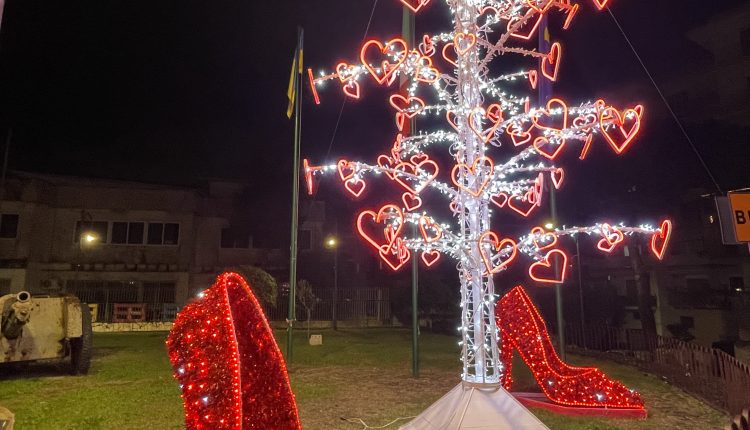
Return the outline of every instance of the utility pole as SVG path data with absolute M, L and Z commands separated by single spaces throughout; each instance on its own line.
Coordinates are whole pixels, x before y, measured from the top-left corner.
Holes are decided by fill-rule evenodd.
M 296 289 L 298 245 L 299 180 L 300 160 L 301 125 L 301 94 L 302 58 L 304 33 L 302 27 L 298 27 L 298 37 L 292 74 L 294 78 L 294 142 L 293 151 L 292 202 L 290 256 L 289 297 L 289 307 L 287 321 L 287 333 L 286 356 L 287 363 L 291 362 L 293 355 L 293 324 L 296 318 Z
M 554 285 L 555 292 L 556 312 L 559 344 L 558 351 L 561 359 L 565 360 L 565 342 L 563 306 L 562 283 L 558 283 Z M 546 53 L 550 51 L 551 44 L 548 23 L 548 18 L 545 13 L 542 18 L 539 35 L 539 52 Z M 539 106 L 545 106 L 551 97 L 552 85 L 540 72 L 539 85 Z M 552 224 L 556 228 L 558 224 L 558 217 L 556 203 L 555 188 L 551 178 L 548 182 L 549 188 L 551 219 Z M 557 259 L 554 262 L 555 273 L 559 276 L 561 272 L 561 268 Z
M 419 376 L 419 342 L 418 338 L 419 334 L 418 299 L 418 260 L 415 253 L 412 263 L 412 373 L 415 378 Z M 416 46 L 415 41 L 415 15 L 406 5 L 403 8 L 402 33 L 403 39 L 407 42 L 408 46 Z M 408 133 L 412 135 L 416 132 L 416 119 L 412 118 L 408 124 Z M 409 81 L 402 76 L 400 83 L 401 90 L 405 95 L 407 86 Z M 417 238 L 417 226 L 413 224 L 413 235 Z
M 583 268 L 581 260 L 581 253 L 579 243 L 579 236 L 581 235 L 576 235 L 575 238 L 576 242 L 577 264 L 579 293 L 580 309 L 581 331 L 582 335 L 583 347 L 586 348 L 585 323 L 584 298 L 582 282 L 582 270 Z

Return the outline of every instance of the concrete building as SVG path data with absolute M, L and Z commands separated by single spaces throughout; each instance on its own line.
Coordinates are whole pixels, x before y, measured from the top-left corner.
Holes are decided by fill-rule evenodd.
M 288 254 L 278 249 L 260 249 L 253 247 L 252 237 L 247 230 L 237 229 L 233 225 L 246 185 L 222 181 L 210 181 L 200 187 L 189 188 L 119 181 L 12 172 L 6 180 L 0 207 L 0 295 L 25 290 L 38 294 L 63 291 L 75 293 L 85 301 L 98 304 L 98 319 L 107 321 L 117 319 L 114 304 L 143 305 L 147 320 L 167 320 L 197 292 L 209 286 L 216 274 L 225 269 L 251 265 L 260 267 L 282 279 L 288 268 Z M 320 235 L 318 224 L 312 216 L 305 228 L 313 235 Z

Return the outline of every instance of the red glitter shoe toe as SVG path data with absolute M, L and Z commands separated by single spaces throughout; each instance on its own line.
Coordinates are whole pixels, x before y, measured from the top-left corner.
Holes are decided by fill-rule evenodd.
M 543 319 L 521 286 L 515 288 L 502 297 L 496 308 L 496 320 L 501 336 L 501 355 L 504 367 L 504 377 L 502 381 L 505 388 L 510 390 L 513 382 L 511 375 L 512 354 L 514 347 L 529 367 L 545 395 L 553 402 L 564 405 L 574 406 L 621 408 L 634 408 L 641 409 L 645 406 L 638 393 L 629 389 L 618 381 L 609 378 L 597 368 L 568 366 L 559 358 L 550 339 Z
M 248 285 L 239 274 L 225 273 L 218 277 L 216 283 L 202 293 L 199 299 L 185 307 L 179 314 L 167 339 L 167 346 L 175 377 L 180 384 L 184 404 L 186 429 L 227 430 L 252 429 L 301 430 L 295 399 L 291 389 L 284 361 L 260 306 Z

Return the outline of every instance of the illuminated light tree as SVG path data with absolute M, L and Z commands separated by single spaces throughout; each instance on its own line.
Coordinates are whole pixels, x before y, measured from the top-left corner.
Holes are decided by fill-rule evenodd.
M 523 47 L 538 31 L 544 14 L 562 13 L 566 30 L 581 6 L 573 0 L 445 0 L 454 20 L 451 32 L 424 36 L 416 47 L 397 37 L 386 41 L 370 40 L 364 43 L 355 64 L 340 62 L 331 73 L 323 72 L 316 77 L 308 68 L 308 76 L 316 103 L 320 102 L 319 89 L 328 84 L 341 85 L 344 97 L 360 99 L 365 80 L 388 87 L 401 77 L 409 80 L 405 93 L 394 93 L 389 99 L 398 132 L 390 149 L 370 163 L 341 159 L 336 164 L 314 165 L 304 160 L 304 171 L 308 192 L 313 193 L 317 175 L 336 174 L 352 197 L 362 197 L 372 176 L 391 181 L 400 187 L 400 197 L 379 208 L 362 211 L 356 218 L 357 231 L 387 265 L 397 271 L 412 258 L 419 258 L 429 267 L 445 255 L 457 260 L 461 289 L 462 324 L 460 328 L 463 366 L 462 379 L 469 384 L 499 385 L 506 371 L 501 355 L 500 332 L 495 318 L 497 297 L 493 276 L 528 258 L 528 277 L 541 284 L 563 283 L 567 275 L 568 255 L 560 246 L 562 239 L 584 234 L 593 237 L 599 251 L 613 253 L 631 234 L 651 235 L 651 252 L 661 261 L 671 235 L 671 223 L 665 220 L 658 228 L 650 225 L 631 226 L 600 223 L 585 227 L 556 228 L 553 232 L 535 226 L 524 236 L 511 238 L 491 223 L 494 210 L 528 218 L 544 205 L 544 186 L 563 187 L 567 171 L 554 163 L 563 152 L 577 150 L 581 161 L 586 158 L 594 141 L 602 140 L 618 155 L 628 150 L 639 131 L 644 111 L 643 106 L 615 107 L 600 99 L 571 106 L 561 98 L 553 98 L 543 106 L 532 107 L 529 98 L 512 95 L 506 88 L 522 85 L 536 88 L 541 79 L 557 81 L 564 50 L 559 42 L 552 43 L 548 53 Z M 490 63 L 510 53 L 530 58 L 530 68 L 497 76 L 491 74 Z M 426 190 L 438 191 L 453 215 L 453 222 L 439 220 L 422 210 Z M 405 136 L 405 123 L 411 118 L 431 115 L 445 119 L 444 128 Z M 447 150 L 454 162 L 441 177 L 438 162 L 429 155 L 435 149 Z M 430 4 L 431 0 L 401 0 L 416 13 Z M 601 398 L 596 405 L 614 407 L 637 406 L 637 402 L 620 402 Z M 410 236 L 407 224 L 417 225 L 418 236 Z M 608 0 L 592 0 L 597 8 L 604 9 Z M 495 154 L 502 145 L 506 157 L 500 161 Z

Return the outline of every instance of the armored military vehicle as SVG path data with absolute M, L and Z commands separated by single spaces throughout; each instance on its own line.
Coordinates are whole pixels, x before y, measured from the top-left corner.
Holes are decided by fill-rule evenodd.
M 90 366 L 92 349 L 92 332 L 91 315 L 89 308 L 72 295 L 34 295 L 24 291 L 15 294 L 0 296 L 0 369 L 12 367 L 13 363 L 20 364 L 43 360 L 69 360 L 71 374 L 87 374 Z

